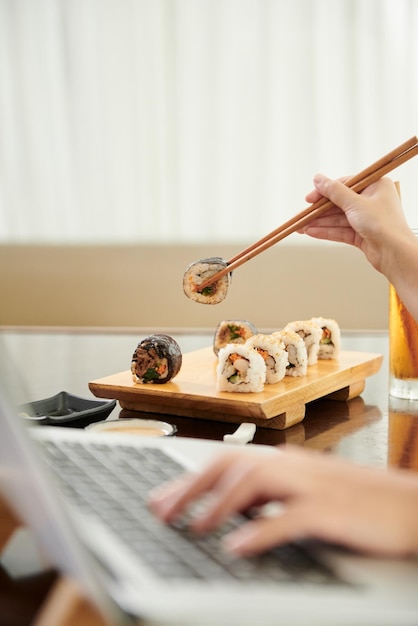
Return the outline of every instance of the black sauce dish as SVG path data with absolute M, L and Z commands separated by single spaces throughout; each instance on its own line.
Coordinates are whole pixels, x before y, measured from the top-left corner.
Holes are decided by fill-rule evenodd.
M 92 400 L 79 397 L 71 394 L 65 391 L 61 391 L 54 396 L 36 401 L 20 405 L 17 408 L 19 416 L 23 418 L 37 423 L 41 425 L 51 425 L 80 428 L 84 428 L 90 424 L 106 419 L 110 414 L 116 405 L 116 400 Z

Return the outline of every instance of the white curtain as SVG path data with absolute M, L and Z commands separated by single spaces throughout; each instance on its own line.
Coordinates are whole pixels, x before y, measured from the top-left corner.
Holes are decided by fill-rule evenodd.
M 0 0 L 0 242 L 68 243 L 201 242 L 240 242 L 259 238 L 305 207 L 304 195 L 311 189 L 312 174 L 320 170 L 334 176 L 353 174 L 418 132 L 418 0 Z M 401 182 L 405 211 L 412 226 L 418 227 L 416 212 L 418 193 L 416 158 L 392 174 Z

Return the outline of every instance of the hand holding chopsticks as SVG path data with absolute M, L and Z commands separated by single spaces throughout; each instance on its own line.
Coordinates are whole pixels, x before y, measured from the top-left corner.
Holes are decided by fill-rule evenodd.
M 229 260 L 225 267 L 200 284 L 197 290 L 200 292 L 257 255 L 303 227 L 333 206 L 332 202 L 326 198 L 321 198 L 270 233 Z M 388 173 L 418 154 L 418 138 L 414 136 L 344 183 L 354 191 L 359 193 L 373 183 L 377 181 Z

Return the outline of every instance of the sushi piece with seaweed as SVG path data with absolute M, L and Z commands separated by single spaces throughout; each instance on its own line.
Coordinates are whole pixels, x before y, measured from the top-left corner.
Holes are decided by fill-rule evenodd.
M 228 266 L 227 262 L 220 257 L 211 257 L 202 259 L 192 263 L 187 267 L 183 277 L 183 289 L 186 296 L 194 301 L 205 304 L 217 304 L 225 299 L 231 281 L 232 273 L 227 273 L 218 280 L 200 290 L 199 286 L 205 282 L 215 274 Z
M 231 343 L 238 344 L 244 344 L 249 338 L 258 333 L 258 330 L 252 322 L 245 320 L 223 320 L 219 322 L 214 334 L 213 345 L 213 349 L 216 355 L 218 355 L 220 349 Z
M 152 383 L 161 384 L 166 383 L 176 376 L 180 370 L 182 362 L 182 355 L 180 347 L 176 341 L 168 335 L 162 334 L 154 334 L 148 336 L 139 343 L 132 356 L 131 365 L 132 378 L 135 383 Z

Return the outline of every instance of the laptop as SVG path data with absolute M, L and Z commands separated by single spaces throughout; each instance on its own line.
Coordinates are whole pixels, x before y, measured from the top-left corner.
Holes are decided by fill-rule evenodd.
M 284 546 L 259 557 L 243 559 L 226 557 L 220 547 L 220 537 L 225 528 L 204 538 L 195 536 L 188 530 L 187 519 L 171 528 L 153 517 L 146 504 L 149 488 L 184 471 L 196 471 L 231 444 L 178 437 L 144 438 L 58 427 L 30 426 L 18 416 L 15 406 L 5 392 L 4 376 L 0 388 L 0 493 L 31 530 L 49 564 L 76 581 L 114 626 L 130 623 L 185 626 L 268 624 L 337 626 L 368 625 L 418 625 L 418 559 L 393 560 L 368 558 L 326 545 L 306 542 Z M 276 448 L 248 444 L 244 449 L 247 454 L 281 454 Z

